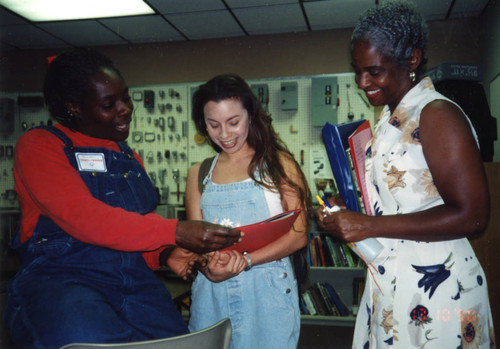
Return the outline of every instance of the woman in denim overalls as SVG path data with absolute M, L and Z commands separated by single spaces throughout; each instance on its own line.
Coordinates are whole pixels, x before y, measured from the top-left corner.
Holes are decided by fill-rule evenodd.
M 231 349 L 258 348 L 275 349 L 296 348 L 300 331 L 300 316 L 297 285 L 289 256 L 306 245 L 310 200 L 310 193 L 303 174 L 293 157 L 274 132 L 269 115 L 265 112 L 247 84 L 238 75 L 219 75 L 198 88 L 193 98 L 193 119 L 199 132 L 206 136 L 218 154 L 213 160 L 208 174 L 204 180 L 204 191 L 200 193 L 198 182 L 200 163 L 189 170 L 186 193 L 186 206 L 189 219 L 200 219 L 236 227 L 257 222 L 287 210 L 299 208 L 303 210 L 294 225 L 293 229 L 282 237 L 262 248 L 242 254 L 236 251 L 218 252 L 210 256 L 208 266 L 197 278 L 192 289 L 191 317 L 189 327 L 192 331 L 207 327 L 226 317 L 230 318 L 233 329 Z
M 115 343 L 164 338 L 188 333 L 187 327 L 172 301 L 169 293 L 153 272 L 167 261 L 163 246 L 179 243 L 188 249 L 203 252 L 231 245 L 240 234 L 212 224 L 166 220 L 151 213 L 157 205 L 157 194 L 137 155 L 123 142 L 128 136 L 133 106 L 123 79 L 110 60 L 94 51 L 80 49 L 61 54 L 50 64 L 45 83 L 45 96 L 51 113 L 61 123 L 51 127 L 31 130 L 21 137 L 16 146 L 14 171 L 22 214 L 21 224 L 12 244 L 20 251 L 22 264 L 16 276 L 9 281 L 4 318 L 13 340 L 21 347 L 54 349 L 73 342 Z M 168 260 L 168 265 L 181 274 L 185 274 L 188 262 L 199 259 L 196 254 L 187 252 L 184 256 L 174 252 Z

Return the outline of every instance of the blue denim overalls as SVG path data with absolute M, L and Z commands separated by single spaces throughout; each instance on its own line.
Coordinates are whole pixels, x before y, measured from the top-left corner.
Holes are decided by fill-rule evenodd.
M 4 317 L 6 325 L 16 343 L 24 347 L 53 349 L 72 342 L 88 342 L 103 343 L 136 341 L 170 337 L 188 332 L 187 328 L 164 285 L 146 264 L 140 252 L 123 252 L 87 244 L 74 239 L 63 231 L 47 216 L 40 216 L 31 239 L 19 245 L 19 236 L 15 237 L 22 261 L 21 269 L 9 283 Z M 60 130 L 52 127 L 46 129 L 57 135 L 65 144 L 65 152 L 71 164 L 78 170 L 75 152 L 104 154 L 107 172 L 78 171 L 94 197 L 114 207 L 121 207 L 125 210 L 145 214 L 153 211 L 157 204 L 157 194 L 142 166 L 134 157 L 131 149 L 124 143 L 119 143 L 121 152 L 103 148 L 73 147 L 71 140 Z M 62 177 L 60 185 L 65 185 Z
M 277 349 L 296 348 L 300 331 L 300 317 L 297 287 L 289 257 L 255 266 L 248 271 L 243 271 L 237 276 L 219 283 L 212 283 L 203 274 L 199 273 L 192 287 L 192 301 L 190 309 L 191 314 L 189 328 L 194 331 L 207 327 L 226 317 L 230 318 L 233 330 L 231 344 L 231 349 Z M 251 224 L 269 218 L 270 214 L 263 189 L 250 180 L 220 185 L 211 181 L 212 171 L 218 159 L 217 155 L 205 180 L 206 184 L 200 203 L 204 220 L 234 226 Z

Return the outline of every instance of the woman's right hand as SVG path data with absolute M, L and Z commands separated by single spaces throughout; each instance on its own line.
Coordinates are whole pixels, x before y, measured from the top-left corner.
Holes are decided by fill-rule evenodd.
M 349 242 L 356 242 L 369 237 L 368 219 L 370 218 L 363 214 L 345 209 L 337 212 L 329 213 L 323 213 L 319 208 L 316 212 L 318 224 L 322 229 L 343 240 Z
M 246 268 L 247 264 L 246 258 L 239 252 L 232 250 L 220 252 L 219 251 L 209 254 L 209 261 L 206 267 L 202 271 L 209 280 L 213 282 L 220 282 L 226 280 L 239 274 Z

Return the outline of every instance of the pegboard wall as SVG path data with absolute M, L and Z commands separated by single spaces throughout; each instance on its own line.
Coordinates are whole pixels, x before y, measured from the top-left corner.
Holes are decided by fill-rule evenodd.
M 187 172 L 191 165 L 215 154 L 210 145 L 196 137 L 196 130 L 191 119 L 191 96 L 200 83 L 149 85 L 129 87 L 134 106 L 131 128 L 128 143 L 143 159 L 146 170 L 159 192 L 161 205 L 184 205 L 184 196 Z M 329 75 L 249 80 L 249 84 L 265 105 L 268 111 L 272 115 L 274 128 L 287 145 L 304 171 L 314 197 L 316 193 L 316 181 L 333 177 L 323 143 L 320 126 L 316 126 L 313 104 L 312 87 L 314 79 L 333 78 L 334 84 L 314 91 L 321 94 L 320 102 L 325 100 L 327 117 L 332 114 L 330 122 L 337 124 L 366 118 L 374 126 L 374 112 L 363 92 L 356 87 L 353 73 Z M 18 204 L 12 191 L 14 187 L 13 172 L 13 152 L 17 139 L 31 127 L 51 123 L 47 108 L 37 103 L 17 103 L 25 97 L 37 100 L 41 97 L 41 93 L 24 94 L 0 93 L 0 101 L 13 100 L 13 129 L 0 127 L 0 207 L 14 207 Z M 2 108 L 1 122 L 5 124 L 6 119 L 5 108 Z

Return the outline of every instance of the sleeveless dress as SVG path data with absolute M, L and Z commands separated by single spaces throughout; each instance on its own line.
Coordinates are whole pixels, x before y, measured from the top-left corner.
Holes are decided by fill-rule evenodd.
M 190 309 L 191 315 L 189 325 L 190 331 L 197 331 L 212 325 L 224 318 L 230 318 L 232 326 L 231 349 L 253 349 L 257 348 L 276 349 L 296 348 L 300 331 L 300 313 L 298 305 L 298 291 L 289 257 L 254 266 L 249 270 L 222 282 L 214 283 L 208 280 L 203 274 L 199 273 L 192 287 L 192 301 Z M 216 184 L 211 181 L 212 171 L 218 159 L 217 155 L 205 180 L 205 185 L 200 204 L 205 221 L 236 227 L 257 222 L 272 216 L 264 189 L 251 180 L 226 184 Z
M 467 238 L 436 242 L 415 241 L 399 239 L 377 238 L 385 246 L 382 252 L 372 263 L 379 271 L 374 275 L 382 291 L 377 286 L 369 272 L 357 319 L 354 336 L 353 348 L 439 348 L 489 348 L 493 338 L 493 326 L 485 274 Z M 430 102 L 437 99 L 450 100 L 437 92 L 429 78 L 425 78 L 404 96 L 392 116 L 387 105 L 376 125 L 372 144 L 367 147 L 366 178 L 371 206 L 376 215 L 405 214 L 424 210 L 444 203 L 434 183 L 423 153 L 419 136 L 419 124 L 421 111 Z

